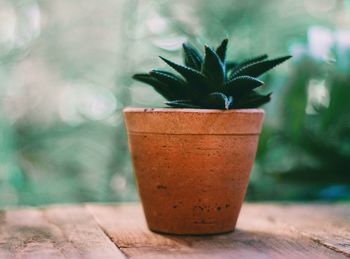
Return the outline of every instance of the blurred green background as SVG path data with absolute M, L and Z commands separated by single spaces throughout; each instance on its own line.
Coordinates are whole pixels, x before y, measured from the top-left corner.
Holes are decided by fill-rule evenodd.
M 216 45 L 225 37 L 230 39 L 229 58 L 235 59 L 267 53 L 272 57 L 291 53 L 294 59 L 265 76 L 266 86 L 263 91 L 273 91 L 273 100 L 264 107 L 267 115 L 247 195 L 247 200 L 324 200 L 331 201 L 350 200 L 350 0 L 309 0 L 305 1 L 285 0 L 230 0 L 156 1 L 118 0 L 51 1 L 39 0 L 0 0 L 0 206 L 95 201 L 130 201 L 138 199 L 131 168 L 121 110 L 125 105 L 162 107 L 163 99 L 147 86 L 131 80 L 132 73 L 146 71 L 155 67 L 165 67 L 156 56 L 161 55 L 180 61 L 181 43 L 189 41 L 198 46 L 208 43 Z

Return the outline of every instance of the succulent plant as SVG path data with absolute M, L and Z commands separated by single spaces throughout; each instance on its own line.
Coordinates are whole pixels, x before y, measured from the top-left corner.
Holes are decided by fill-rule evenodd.
M 153 70 L 148 73 L 135 74 L 132 78 L 150 85 L 167 100 L 165 104 L 178 108 L 192 108 L 225 109 L 256 108 L 270 101 L 271 93 L 264 95 L 255 91 L 256 88 L 264 84 L 258 77 L 274 67 L 290 58 L 292 56 L 285 56 L 269 60 L 266 54 L 255 57 L 238 62 L 232 62 L 226 61 L 226 52 L 228 40 L 224 39 L 220 45 L 215 50 L 205 44 L 205 50 L 204 57 L 193 45 L 186 43 L 183 44 L 184 57 L 184 65 L 177 64 L 163 57 L 159 57 L 180 75 L 176 75 L 170 72 L 161 70 Z

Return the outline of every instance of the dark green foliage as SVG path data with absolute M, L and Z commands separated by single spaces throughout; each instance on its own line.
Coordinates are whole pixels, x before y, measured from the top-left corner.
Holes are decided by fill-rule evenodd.
M 226 82 L 223 86 L 221 90 L 224 94 L 232 96 L 240 96 L 238 97 L 245 95 L 245 93 L 249 93 L 252 90 L 264 84 L 263 82 L 255 78 L 248 76 L 241 76 L 232 79 Z
M 220 45 L 216 50 L 217 55 L 218 55 L 223 63 L 225 62 L 226 55 L 226 51 L 228 42 L 228 39 L 224 39 Z
M 218 85 L 222 85 L 224 82 L 225 67 L 223 63 L 217 53 L 209 47 L 205 45 L 205 58 L 202 67 L 201 72 L 209 79 L 211 87 L 212 88 L 210 89 L 215 91 L 216 86 Z
M 194 69 L 199 70 L 201 69 L 201 65 L 203 61 L 202 57 L 197 50 L 190 45 L 185 43 L 183 44 L 184 56 L 184 61 L 185 65 L 189 67 Z
M 150 85 L 159 93 L 167 99 L 176 99 L 177 97 L 177 92 L 169 88 L 168 85 L 166 85 L 151 75 L 149 74 L 138 74 L 133 76 L 133 78 L 142 82 L 146 83 Z
M 282 57 L 270 60 L 265 60 L 252 63 L 247 64 L 249 65 L 242 66 L 238 65 L 240 68 L 236 71 L 234 71 L 230 77 L 231 78 L 235 78 L 239 76 L 247 75 L 253 77 L 258 77 L 274 67 L 290 58 L 292 56 L 286 56 Z
M 234 71 L 236 71 L 243 67 L 256 62 L 262 61 L 268 58 L 268 55 L 264 54 L 259 56 L 247 59 L 239 63 L 235 62 L 227 62 L 227 69 L 232 70 L 230 69 L 234 69 Z
M 200 108 L 200 106 L 194 105 L 191 103 L 191 100 L 172 100 L 174 101 L 169 101 L 164 103 L 172 107 L 177 108 Z
M 256 108 L 270 101 L 271 93 L 263 96 L 252 90 L 265 84 L 256 78 L 292 57 L 286 56 L 268 60 L 266 54 L 238 62 L 226 62 L 226 52 L 228 40 L 224 39 L 220 45 L 215 50 L 207 45 L 205 47 L 204 57 L 195 47 L 187 43 L 183 43 L 184 57 L 184 66 L 175 63 L 165 58 L 159 57 L 182 76 L 181 77 L 170 72 L 159 70 L 153 70 L 148 74 L 136 74 L 132 77 L 137 80 L 153 86 L 155 90 L 168 100 L 165 104 L 178 108 L 192 108 L 225 109 Z

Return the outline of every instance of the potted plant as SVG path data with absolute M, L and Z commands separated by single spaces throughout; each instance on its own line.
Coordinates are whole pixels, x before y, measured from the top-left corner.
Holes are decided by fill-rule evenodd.
M 148 226 L 151 230 L 162 233 L 185 234 L 209 234 L 229 232 L 234 230 L 247 187 L 250 171 L 255 158 L 258 140 L 264 116 L 264 110 L 257 108 L 270 100 L 271 93 L 264 95 L 258 93 L 254 90 L 265 83 L 256 78 L 291 57 L 290 55 L 269 60 L 266 54 L 239 62 L 227 62 L 225 57 L 228 40 L 224 39 L 216 50 L 206 46 L 204 56 L 191 44 L 183 44 L 184 56 L 184 65 L 180 65 L 162 57 L 159 57 L 180 75 L 161 70 L 154 70 L 146 74 L 135 74 L 133 78 L 150 85 L 167 100 L 166 104 L 172 108 L 125 108 L 124 113 L 130 149 L 139 192 Z

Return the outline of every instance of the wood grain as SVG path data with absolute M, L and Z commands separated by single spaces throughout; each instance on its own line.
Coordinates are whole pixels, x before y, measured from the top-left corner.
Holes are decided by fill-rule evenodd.
M 146 226 L 141 208 L 137 205 L 109 206 L 99 205 L 87 205 L 88 211 L 94 216 L 98 223 L 108 235 L 126 255 L 135 258 L 141 257 L 142 258 L 346 258 L 347 254 L 343 252 L 339 253 L 310 238 L 310 236 L 300 232 L 294 224 L 288 225 L 293 220 L 287 221 L 282 220 L 292 212 L 293 208 L 284 212 L 283 207 L 277 207 L 278 214 L 275 216 L 272 205 L 258 205 L 246 204 L 243 208 L 238 224 L 238 229 L 233 233 L 222 235 L 202 237 L 188 237 L 164 235 L 157 234 L 149 231 Z M 343 233 L 345 239 L 348 238 L 348 233 Z M 308 207 L 310 213 L 313 213 L 313 208 Z M 300 222 L 304 218 L 299 218 Z
M 26 208 L 9 210 L 0 213 L 0 258 L 99 258 L 125 258 L 117 247 L 105 236 L 103 232 L 92 219 L 90 215 L 85 212 L 84 208 L 78 206 L 74 207 L 61 206 L 42 209 Z
M 15 210 L 11 210 L 2 213 L 0 229 L 0 254 L 2 254 L 4 258 L 65 258 L 66 255 L 74 258 L 77 254 L 74 248 L 69 243 L 65 243 L 63 236 L 60 230 L 46 221 L 40 210 L 32 209 L 17 209 Z
M 58 226 L 66 239 L 78 250 L 81 257 L 94 259 L 95 258 L 126 258 L 122 253 L 97 224 L 91 215 L 87 213 L 84 207 L 60 206 L 47 208 L 44 211 L 45 218 L 52 224 Z
M 329 205 L 315 204 L 244 204 L 235 232 L 223 235 L 203 236 L 181 236 L 161 235 L 148 231 L 140 204 L 118 205 L 86 204 L 88 205 L 59 205 L 42 208 L 22 208 L 0 211 L 0 258 L 123 258 L 127 257 L 138 258 L 288 258 L 350 258 L 350 205 L 346 204 Z
M 287 226 L 301 234 L 325 246 L 349 256 L 350 258 L 350 204 L 339 204 L 335 205 L 319 204 L 288 204 L 283 205 L 269 204 L 264 204 L 262 205 L 256 204 L 249 209 L 259 211 L 264 210 L 266 215 L 270 220 L 274 220 L 280 224 Z

